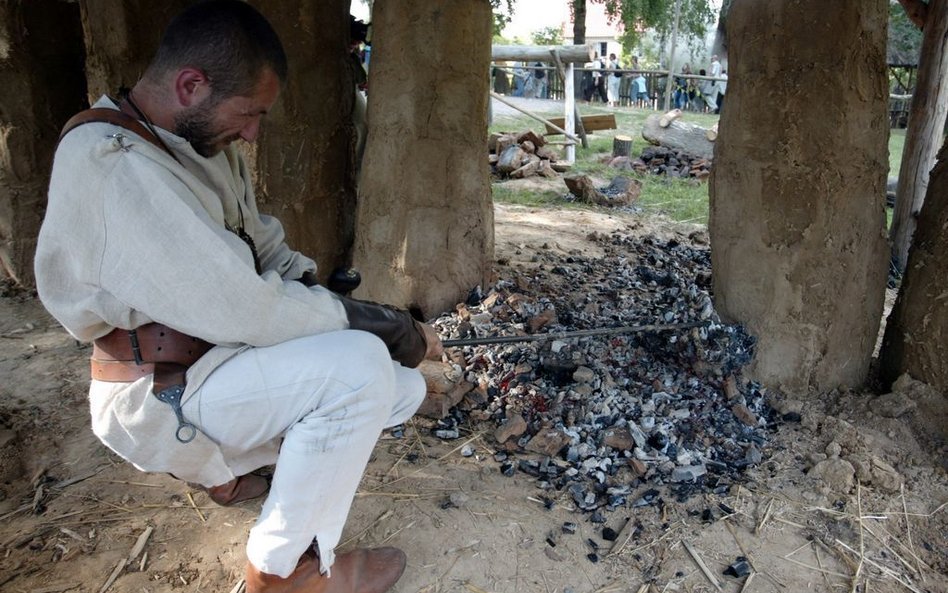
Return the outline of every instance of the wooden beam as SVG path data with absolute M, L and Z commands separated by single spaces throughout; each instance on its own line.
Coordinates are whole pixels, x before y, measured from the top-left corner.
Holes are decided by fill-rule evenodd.
M 582 63 L 591 62 L 595 55 L 595 48 L 591 45 L 540 46 L 524 46 L 492 45 L 492 61 L 499 61 L 540 62 L 547 63 L 555 62 L 550 53 L 555 50 L 563 63 Z
M 537 120 L 558 132 L 564 135 L 575 142 L 581 141 L 573 134 L 567 132 L 560 127 L 554 124 L 547 119 L 541 117 L 518 106 L 508 100 L 504 97 L 492 91 L 491 90 L 490 96 L 499 101 L 532 118 Z
M 616 119 L 614 114 L 603 114 L 599 115 L 582 116 L 581 121 L 585 131 L 616 129 Z M 557 132 L 561 133 L 555 126 L 563 126 L 565 123 L 564 118 L 551 118 L 547 124 L 548 128 L 546 134 L 552 134 Z

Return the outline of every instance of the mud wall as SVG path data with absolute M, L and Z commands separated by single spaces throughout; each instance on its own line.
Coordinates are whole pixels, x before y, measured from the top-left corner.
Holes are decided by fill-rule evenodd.
M 715 300 L 722 317 L 745 324 L 759 340 L 753 372 L 764 383 L 794 391 L 861 385 L 866 377 L 882 311 L 885 276 L 888 261 L 884 230 L 884 191 L 888 167 L 886 105 L 888 100 L 885 62 L 887 3 L 883 0 L 775 0 L 771 2 L 733 0 L 729 14 L 728 30 L 730 82 L 715 149 L 715 165 L 711 183 L 711 234 Z
M 288 81 L 273 112 L 267 116 L 260 137 L 249 152 L 256 171 L 257 195 L 261 211 L 278 216 L 285 227 L 289 244 L 317 260 L 323 279 L 335 267 L 348 262 L 353 239 L 355 210 L 354 130 L 351 119 L 354 100 L 355 84 L 347 67 L 349 0 L 283 0 L 279 3 L 258 1 L 253 3 L 266 16 L 280 36 L 288 55 L 289 67 Z
M 45 208 L 48 178 L 59 130 L 71 114 L 85 107 L 85 82 L 82 75 L 83 49 L 79 10 L 75 4 L 54 0 L 13 0 L 0 4 L 0 276 L 27 285 L 33 284 L 32 264 L 38 232 Z
M 948 144 L 940 150 L 937 163 L 930 175 L 927 193 L 921 212 L 898 298 L 888 320 L 880 357 L 883 378 L 890 383 L 905 371 L 915 378 L 934 386 L 948 396 L 948 255 L 948 168 Z
M 481 0 L 456 0 L 439 4 L 425 0 L 377 0 L 374 5 L 374 34 L 368 114 L 368 136 L 359 196 L 355 258 L 365 280 L 357 296 L 418 309 L 425 318 L 453 307 L 474 286 L 486 284 L 493 255 L 493 219 L 488 172 L 482 155 L 486 142 L 491 26 L 490 4 Z M 423 39 L 424 51 L 418 51 Z
M 132 87 L 141 76 L 155 53 L 165 28 L 175 15 L 195 0 L 164 0 L 160 2 L 145 0 L 80 0 L 87 57 L 86 72 L 90 104 L 104 94 L 114 94 L 122 85 Z

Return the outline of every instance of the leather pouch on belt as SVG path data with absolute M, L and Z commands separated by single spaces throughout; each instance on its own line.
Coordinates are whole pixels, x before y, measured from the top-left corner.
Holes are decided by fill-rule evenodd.
M 397 309 L 393 307 L 339 296 L 346 312 L 351 329 L 367 331 L 379 337 L 387 346 L 392 359 L 407 367 L 414 368 L 423 360 L 428 346 L 419 325 L 407 311 Z

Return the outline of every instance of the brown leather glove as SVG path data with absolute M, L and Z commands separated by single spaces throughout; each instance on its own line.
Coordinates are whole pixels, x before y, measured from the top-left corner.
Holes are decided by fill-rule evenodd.
M 397 309 L 391 306 L 368 302 L 337 295 L 344 307 L 348 318 L 350 329 L 367 331 L 382 339 L 388 348 L 392 359 L 409 368 L 413 368 L 419 365 L 426 355 L 427 345 L 423 330 L 407 311 Z

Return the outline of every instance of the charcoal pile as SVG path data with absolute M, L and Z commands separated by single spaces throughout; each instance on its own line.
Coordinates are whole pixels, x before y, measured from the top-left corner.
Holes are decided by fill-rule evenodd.
M 493 175 L 500 178 L 523 178 L 535 176 L 556 177 L 559 173 L 567 170 L 571 167 L 566 161 L 560 161 L 556 151 L 549 147 L 544 137 L 531 130 L 517 133 L 492 133 L 488 139 L 489 159 Z
M 631 168 L 637 172 L 658 175 L 664 175 L 675 178 L 693 178 L 701 180 L 707 179 L 710 175 L 712 163 L 711 159 L 696 157 L 681 151 L 661 146 L 649 146 L 644 149 L 639 157 L 630 161 Z
M 477 291 L 454 313 L 433 321 L 445 339 L 537 334 L 645 324 L 693 324 L 687 328 L 448 349 L 451 363 L 443 363 L 455 382 L 440 391 L 453 394 L 449 402 L 441 401 L 435 434 L 442 438 L 458 438 L 460 428 L 491 430 L 495 441 L 495 458 L 505 476 L 521 472 L 535 477 L 547 501 L 567 502 L 603 521 L 602 509 L 655 504 L 660 498 L 656 486 L 667 485 L 681 499 L 706 491 L 725 492 L 748 467 L 761 463 L 767 449 L 769 412 L 760 385 L 742 378 L 742 368 L 750 362 L 755 341 L 742 327 L 721 322 L 710 300 L 710 255 L 707 249 L 678 242 L 595 233 L 589 237 L 604 244 L 604 257 L 562 256 L 543 251 L 535 257 L 535 268 L 512 279 L 502 279 L 485 295 Z

